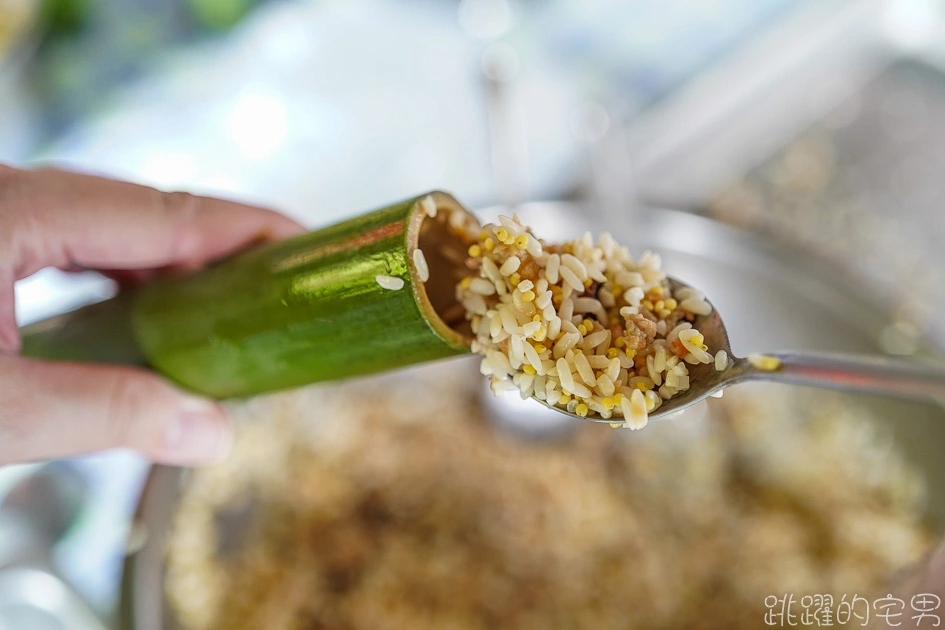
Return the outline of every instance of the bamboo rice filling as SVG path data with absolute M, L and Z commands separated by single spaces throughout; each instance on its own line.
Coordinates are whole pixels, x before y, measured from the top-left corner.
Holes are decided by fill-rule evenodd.
M 548 244 L 537 238 L 518 218 L 500 217 L 499 222 L 467 231 L 461 269 L 467 271 L 454 288 L 473 336 L 472 351 L 482 355 L 481 373 L 490 377 L 493 392 L 518 391 L 523 398 L 533 397 L 583 417 L 613 420 L 613 425 L 637 430 L 646 424 L 649 413 L 690 386 L 688 365 L 711 364 L 722 370 L 727 363 L 727 355 L 714 356 L 693 324 L 698 316 L 710 315 L 713 309 L 702 293 L 688 288 L 673 293 L 658 254 L 646 252 L 637 261 L 606 232 L 595 242 L 590 234 L 561 244 Z M 450 259 L 460 262 L 453 251 Z

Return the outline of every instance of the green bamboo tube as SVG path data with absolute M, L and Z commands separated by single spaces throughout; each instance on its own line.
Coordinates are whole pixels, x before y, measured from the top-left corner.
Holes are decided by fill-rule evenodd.
M 457 201 L 443 192 L 429 193 L 438 211 L 433 219 L 423 209 L 423 195 L 296 238 L 261 246 L 189 275 L 166 278 L 119 297 L 24 329 L 24 354 L 48 358 L 146 364 L 188 389 L 219 399 L 279 390 L 321 381 L 364 375 L 469 352 L 470 334 L 454 296 L 454 286 L 464 269 L 443 250 L 462 252 L 466 245 L 450 226 L 449 216 L 460 212 L 464 221 L 475 221 Z M 422 282 L 412 254 L 418 247 L 424 252 L 431 273 L 428 282 Z M 400 278 L 405 284 L 399 291 L 383 288 L 375 278 L 380 275 Z

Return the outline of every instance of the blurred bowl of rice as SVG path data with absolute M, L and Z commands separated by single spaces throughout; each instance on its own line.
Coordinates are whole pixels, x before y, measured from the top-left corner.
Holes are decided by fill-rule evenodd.
M 555 628 L 758 628 L 765 622 L 770 597 L 823 595 L 908 598 L 906 578 L 920 572 L 939 543 L 945 520 L 942 450 L 945 446 L 945 413 L 938 407 L 774 386 L 740 386 L 673 419 L 631 433 L 557 418 L 551 431 L 521 431 L 548 421 L 540 406 L 516 407 L 494 402 L 472 358 L 421 366 L 390 375 L 317 386 L 231 405 L 239 435 L 232 458 L 217 467 L 188 473 L 157 466 L 142 495 L 123 577 L 122 626 L 151 630 L 166 628 Z M 662 253 L 665 269 L 701 288 L 726 315 L 735 352 L 760 347 L 872 352 L 888 319 L 864 289 L 798 251 L 780 248 L 736 229 L 690 214 L 651 208 L 632 229 L 607 226 L 638 255 L 647 247 Z M 589 209 L 559 202 L 521 206 L 520 217 L 549 239 L 578 235 L 603 226 L 584 224 Z

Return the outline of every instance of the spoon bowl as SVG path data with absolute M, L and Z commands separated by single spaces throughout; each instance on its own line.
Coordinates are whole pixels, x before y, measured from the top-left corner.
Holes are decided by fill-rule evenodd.
M 737 383 L 749 380 L 760 380 L 916 400 L 926 400 L 945 406 L 945 364 L 914 359 L 874 355 L 781 352 L 748 355 L 747 359 L 738 357 L 732 352 L 728 334 L 720 313 L 711 302 L 711 314 L 696 316 L 693 325 L 703 336 L 710 353 L 726 352 L 728 359 L 725 368 L 718 371 L 714 363 L 687 364 L 691 386 L 667 400 L 647 415 L 650 420 L 671 416 Z M 548 408 L 575 418 L 594 422 L 615 423 L 619 418 L 583 417 L 533 397 L 537 401 Z M 691 286 L 673 277 L 667 277 L 673 295 Z

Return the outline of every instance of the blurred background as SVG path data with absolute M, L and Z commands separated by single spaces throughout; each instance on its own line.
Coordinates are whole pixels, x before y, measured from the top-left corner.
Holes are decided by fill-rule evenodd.
M 472 208 L 539 200 L 591 201 L 599 223 L 625 225 L 650 206 L 683 209 L 798 248 L 834 266 L 891 314 L 877 341 L 887 353 L 913 354 L 925 338 L 945 339 L 945 324 L 934 316 L 945 306 L 945 221 L 942 216 L 945 143 L 945 2 L 934 0 L 678 0 L 672 3 L 571 0 L 0 0 L 0 161 L 25 166 L 51 162 L 167 188 L 239 198 L 274 206 L 314 228 L 431 189 L 447 189 Z M 147 466 L 131 453 L 113 453 L 70 462 L 0 468 L 0 628 L 95 628 L 113 614 L 131 515 Z M 17 286 L 18 316 L 23 324 L 109 294 L 114 288 L 98 277 L 43 272 Z

